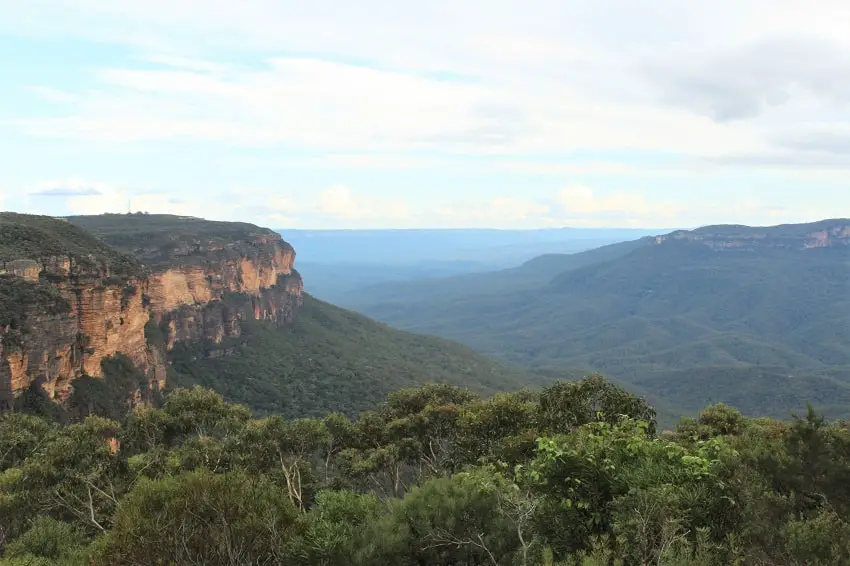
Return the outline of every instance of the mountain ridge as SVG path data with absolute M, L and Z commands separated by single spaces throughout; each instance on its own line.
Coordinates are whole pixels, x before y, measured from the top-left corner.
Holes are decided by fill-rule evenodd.
M 525 284 L 483 296 L 472 289 L 405 297 L 401 300 L 355 304 L 356 308 L 373 317 L 411 331 L 432 333 L 460 341 L 483 353 L 533 368 L 570 367 L 600 372 L 652 391 L 645 384 L 666 379 L 670 384 L 681 376 L 676 372 L 712 367 L 716 375 L 739 375 L 744 381 L 754 367 L 783 367 L 797 379 L 811 380 L 814 388 L 828 387 L 842 404 L 841 416 L 850 415 L 845 389 L 850 375 L 834 368 L 850 365 L 850 220 L 836 219 L 814 223 L 761 228 L 712 227 L 637 240 L 615 252 L 586 251 L 584 259 L 543 283 Z M 760 407 L 754 392 L 745 390 L 742 380 L 740 396 L 728 388 L 722 400 L 745 410 Z M 774 407 L 772 416 L 787 416 L 788 411 L 801 409 L 807 400 L 800 394 L 788 407 Z M 665 399 L 673 405 L 685 406 L 681 392 Z M 706 393 L 696 405 L 704 405 L 711 391 Z M 383 296 L 393 297 L 391 288 Z

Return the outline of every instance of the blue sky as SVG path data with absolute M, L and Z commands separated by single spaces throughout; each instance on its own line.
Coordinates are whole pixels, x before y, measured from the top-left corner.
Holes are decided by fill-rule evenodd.
M 816 11 L 805 1 L 720 0 L 704 5 L 671 0 L 525 1 L 342 2 L 150 0 L 0 0 L 0 209 L 51 214 L 122 212 L 130 209 L 249 221 L 278 228 L 626 226 L 660 228 L 727 222 L 771 225 L 850 215 L 850 38 L 846 33 L 850 3 L 821 0 Z

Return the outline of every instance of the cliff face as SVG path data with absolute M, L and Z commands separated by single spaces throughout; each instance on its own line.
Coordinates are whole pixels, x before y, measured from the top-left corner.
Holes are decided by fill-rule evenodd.
M 742 251 L 753 251 L 761 249 L 791 249 L 802 250 L 816 248 L 841 248 L 850 247 L 850 221 L 827 221 L 814 225 L 798 225 L 763 228 L 737 227 L 725 226 L 704 228 L 692 231 L 679 231 L 666 235 L 655 237 L 654 243 L 660 245 L 673 242 L 680 242 L 701 244 L 717 251 L 735 250 Z
M 239 336 L 241 329 L 239 321 L 245 319 L 265 320 L 280 325 L 290 322 L 303 301 L 303 285 L 300 277 L 293 268 L 295 257 L 294 250 L 279 238 L 263 237 L 254 242 L 251 256 L 214 253 L 222 250 L 209 250 L 210 255 L 198 265 L 176 266 L 150 276 L 147 294 L 154 322 L 159 325 L 165 336 L 167 349 L 171 350 L 177 342 L 202 340 L 219 343 L 226 338 Z
M 22 257 L 0 262 L 0 340 L 0 409 L 9 408 L 12 398 L 36 383 L 55 401 L 65 401 L 72 393 L 74 380 L 82 376 L 102 377 L 101 361 L 121 353 L 147 376 L 151 391 L 161 390 L 165 384 L 168 351 L 181 341 L 208 341 L 216 343 L 241 333 L 240 321 L 249 318 L 266 320 L 281 325 L 291 321 L 302 302 L 303 285 L 293 266 L 296 253 L 276 234 L 265 234 L 230 245 L 196 243 L 189 254 L 170 249 L 166 260 L 150 271 L 139 271 L 138 277 L 115 277 L 109 265 L 90 256 L 83 263 L 73 256 Z M 159 327 L 159 333 L 150 333 L 151 325 Z M 165 338 L 154 341 L 153 334 Z
M 117 354 L 125 355 L 148 376 L 152 386 L 157 389 L 165 383 L 165 367 L 163 361 L 146 343 L 144 329 L 149 317 L 143 298 L 146 281 L 142 278 L 115 277 L 108 264 L 91 258 L 82 263 L 72 256 L 58 255 L 33 259 L 25 258 L 0 263 L 0 275 L 3 279 L 2 294 L 15 309 L 4 308 L 4 315 L 7 320 L 0 328 L 0 409 L 9 404 L 12 397 L 37 382 L 51 398 L 62 402 L 71 394 L 73 381 L 81 375 L 102 377 L 101 361 Z

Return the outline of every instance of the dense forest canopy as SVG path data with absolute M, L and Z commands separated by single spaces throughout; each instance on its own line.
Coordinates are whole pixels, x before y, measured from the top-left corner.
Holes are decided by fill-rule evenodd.
M 258 321 L 242 321 L 242 336 L 220 343 L 180 343 L 171 353 L 169 384 L 185 387 L 197 385 L 213 389 L 230 401 L 240 403 L 261 414 L 279 413 L 289 418 L 322 415 L 335 410 L 353 416 L 376 405 L 394 390 L 434 381 L 466 386 L 478 393 L 486 394 L 538 386 L 554 380 L 524 369 L 503 364 L 478 354 L 467 347 L 442 339 L 399 331 L 354 313 L 305 295 L 304 304 L 294 321 L 287 327 L 275 328 Z M 229 356 L 216 355 L 228 350 Z
M 715 405 L 659 435 L 652 406 L 597 376 L 580 381 L 556 383 L 538 393 L 525 391 L 482 398 L 454 385 L 436 384 L 394 392 L 378 407 L 351 420 L 339 414 L 290 420 L 275 416 L 257 419 L 245 407 L 226 403 L 218 393 L 200 388 L 175 390 L 161 408 L 139 407 L 120 421 L 93 416 L 64 427 L 22 412 L 0 415 L 0 565 L 165 564 L 256 565 L 576 565 L 832 565 L 850 562 L 850 426 L 827 422 L 813 411 L 787 422 L 746 418 L 727 406 Z

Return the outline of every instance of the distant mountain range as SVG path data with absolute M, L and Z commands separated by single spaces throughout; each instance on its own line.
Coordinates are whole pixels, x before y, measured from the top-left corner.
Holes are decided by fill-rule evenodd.
M 308 282 L 307 290 L 319 298 L 335 303 L 343 303 L 349 300 L 353 292 L 361 287 L 379 284 L 491 271 L 519 266 L 529 259 L 543 254 L 579 252 L 609 244 L 652 234 L 650 230 L 561 228 L 557 229 L 529 230 L 445 229 L 417 230 L 279 230 L 286 240 L 293 244 L 299 253 L 299 270 Z
M 398 327 L 459 340 L 488 355 L 536 368 L 567 367 L 601 371 L 657 396 L 686 413 L 713 401 L 724 401 L 750 413 L 784 417 L 811 401 L 837 416 L 850 416 L 850 221 L 838 219 L 809 224 L 757 228 L 741 226 L 714 226 L 624 242 L 577 254 L 540 256 L 517 268 L 481 274 L 375 286 L 355 291 L 344 304 Z

